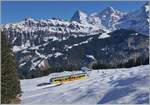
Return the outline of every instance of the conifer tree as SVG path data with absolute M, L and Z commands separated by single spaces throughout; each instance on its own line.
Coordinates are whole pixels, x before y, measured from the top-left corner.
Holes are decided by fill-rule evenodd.
M 16 65 L 14 56 L 13 56 L 8 44 L 7 40 L 4 34 L 2 32 L 1 34 L 1 103 L 5 104 L 12 103 L 13 100 L 16 99 L 17 94 L 21 93 L 20 92 L 20 83 L 17 73 L 16 67 L 17 67 Z

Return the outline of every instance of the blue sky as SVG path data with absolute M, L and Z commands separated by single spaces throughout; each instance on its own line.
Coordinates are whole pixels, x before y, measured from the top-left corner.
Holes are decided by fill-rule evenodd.
M 99 12 L 105 8 L 111 6 L 118 9 L 126 12 L 130 12 L 135 10 L 141 7 L 147 1 L 85 1 L 70 1 L 72 2 L 66 1 L 4 1 L 1 3 L 2 13 L 2 18 L 1 22 L 2 24 L 11 23 L 23 20 L 27 17 L 31 17 L 37 19 L 47 19 L 53 17 L 59 17 L 65 19 L 70 19 L 76 10 L 80 9 L 88 14 L 92 13 L 93 12 Z

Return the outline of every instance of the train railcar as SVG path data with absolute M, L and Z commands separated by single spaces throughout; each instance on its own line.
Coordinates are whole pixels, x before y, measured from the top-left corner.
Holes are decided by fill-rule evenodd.
M 59 83 L 63 83 L 72 81 L 77 80 L 83 80 L 87 78 L 87 74 L 85 73 L 81 73 L 79 74 L 71 75 L 58 77 L 52 78 L 50 79 L 50 83 L 55 84 Z

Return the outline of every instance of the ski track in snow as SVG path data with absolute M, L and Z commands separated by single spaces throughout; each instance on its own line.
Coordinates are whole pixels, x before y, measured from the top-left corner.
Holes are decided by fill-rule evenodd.
M 58 75 L 65 75 L 70 73 L 72 72 L 53 73 L 47 76 L 38 78 L 32 79 L 21 80 L 21 85 L 23 93 L 22 94 L 21 99 L 21 103 L 24 104 L 60 104 L 58 103 L 65 104 L 73 104 L 77 103 L 84 104 L 107 104 L 105 103 L 114 104 L 118 104 L 116 103 L 123 104 L 136 104 L 136 103 L 140 104 L 145 103 L 149 103 L 149 88 L 148 90 L 149 84 L 149 65 L 143 65 L 141 66 L 129 68 L 116 69 L 98 70 L 90 71 L 88 72 L 89 76 L 88 79 L 84 80 L 78 80 L 63 84 L 59 86 L 53 87 L 41 88 L 41 89 L 36 86 L 37 84 L 49 82 L 49 78 L 52 77 L 57 74 Z

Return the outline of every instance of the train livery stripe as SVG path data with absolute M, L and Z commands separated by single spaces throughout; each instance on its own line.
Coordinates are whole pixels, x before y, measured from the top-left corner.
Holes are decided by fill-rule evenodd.
M 76 80 L 83 80 L 87 78 L 87 75 L 85 74 L 77 74 L 79 75 L 74 75 L 61 77 L 52 78 L 50 81 L 52 82 L 50 83 L 62 83 Z

